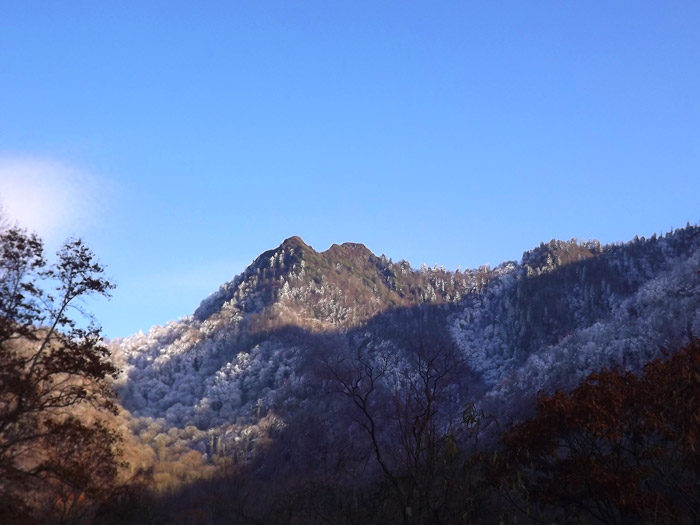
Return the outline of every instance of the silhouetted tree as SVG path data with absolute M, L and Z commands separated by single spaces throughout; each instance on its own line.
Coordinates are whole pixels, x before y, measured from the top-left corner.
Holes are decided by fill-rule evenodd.
M 457 381 L 466 371 L 466 360 L 455 348 L 439 345 L 432 346 L 417 340 L 413 348 L 406 352 L 405 360 L 396 360 L 396 351 L 378 352 L 365 347 L 357 349 L 352 357 L 327 364 L 331 390 L 345 396 L 354 407 L 355 421 L 364 432 L 374 461 L 381 471 L 387 491 L 383 499 L 392 502 L 402 523 L 457 523 L 470 520 L 473 495 L 470 476 L 472 464 L 467 461 L 467 449 L 475 445 L 483 415 L 471 405 L 462 407 Z
M 92 252 L 78 239 L 69 240 L 58 253 L 56 264 L 49 265 L 43 255 L 43 244 L 37 236 L 17 228 L 10 228 L 0 233 L 0 521 L 25 523 L 40 519 L 64 522 L 76 519 L 91 508 L 91 503 L 105 496 L 112 487 L 119 465 L 117 457 L 119 439 L 115 432 L 100 421 L 99 411 L 117 412 L 106 379 L 118 373 L 110 362 L 97 325 L 79 306 L 80 300 L 93 294 L 107 296 L 113 286 L 102 277 L 103 269 L 96 261 Z

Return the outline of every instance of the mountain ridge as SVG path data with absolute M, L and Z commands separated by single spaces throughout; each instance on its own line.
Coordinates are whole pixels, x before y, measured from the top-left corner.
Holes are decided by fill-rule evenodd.
M 437 344 L 468 359 L 469 371 L 456 386 L 462 400 L 474 403 L 505 424 L 530 409 L 538 392 L 567 389 L 596 368 L 622 366 L 636 371 L 663 348 L 674 350 L 700 331 L 700 255 L 696 225 L 666 234 L 602 247 L 597 241 L 550 241 L 524 253 L 521 262 L 506 262 L 496 267 L 452 272 L 437 267 L 414 269 L 405 261 L 395 263 L 357 243 L 336 244 L 319 253 L 298 237 L 291 237 L 275 248 L 260 254 L 246 270 L 202 302 L 194 315 L 116 342 L 115 355 L 124 373 L 117 386 L 125 406 L 137 416 L 161 418 L 173 429 L 195 426 L 205 432 L 232 438 L 269 415 L 284 426 L 312 407 L 328 410 L 317 368 L 329 355 L 349 360 L 359 347 L 405 366 L 413 344 L 420 339 L 429 344 Z M 204 453 L 203 442 L 191 446 Z
M 332 326 L 350 326 L 362 322 L 386 308 L 413 305 L 425 302 L 436 303 L 459 301 L 464 294 L 480 290 L 489 279 L 508 270 L 505 265 L 493 270 L 484 267 L 474 270 L 451 272 L 444 269 L 422 267 L 422 271 L 415 271 L 405 259 L 396 263 L 383 256 L 377 256 L 362 244 L 350 242 L 331 245 L 326 251 L 318 252 L 296 235 L 284 240 L 278 247 L 263 252 L 238 276 L 223 285 L 201 303 L 194 313 L 196 320 L 203 321 L 219 311 L 227 302 L 244 312 L 259 312 L 274 305 L 281 297 L 301 308 L 313 319 L 323 316 L 323 312 L 308 312 L 309 301 L 317 298 L 321 305 L 325 298 L 332 297 L 342 309 L 329 318 Z

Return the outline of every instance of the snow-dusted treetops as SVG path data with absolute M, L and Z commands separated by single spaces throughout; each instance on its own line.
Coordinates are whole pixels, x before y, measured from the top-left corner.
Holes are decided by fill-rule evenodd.
M 277 248 L 261 254 L 245 271 L 202 302 L 193 315 L 114 342 L 114 356 L 123 373 L 116 385 L 123 403 L 136 417 L 161 418 L 167 427 L 183 430 L 192 426 L 215 437 L 192 445 L 212 455 L 226 449 L 250 454 L 252 435 L 268 435 L 311 414 L 334 421 L 333 425 L 352 426 L 338 412 L 337 398 L 330 395 L 328 370 L 337 370 L 332 364 L 347 363 L 360 356 L 385 371 L 378 382 L 378 395 L 392 395 L 411 384 L 415 374 L 413 355 L 425 348 L 444 350 L 465 366 L 452 380 L 451 399 L 456 403 L 473 403 L 498 424 L 528 416 L 537 393 L 572 388 L 587 374 L 604 366 L 635 370 L 664 351 L 674 351 L 700 332 L 700 226 L 688 226 L 661 236 L 604 246 L 596 241 L 551 241 L 523 254 L 522 260 L 506 262 L 497 267 L 453 272 L 437 267 L 415 270 L 405 261 L 395 262 L 374 254 L 361 244 L 344 243 L 318 253 L 296 236 L 286 240 Z

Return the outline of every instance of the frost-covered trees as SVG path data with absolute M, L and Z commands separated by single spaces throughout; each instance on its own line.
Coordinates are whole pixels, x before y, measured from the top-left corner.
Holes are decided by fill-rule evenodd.
M 663 348 L 678 349 L 700 330 L 700 278 L 696 273 L 700 265 L 696 228 L 674 232 L 661 239 L 645 240 L 601 248 L 597 244 L 590 247 L 596 255 L 571 262 L 553 271 L 535 275 L 524 267 L 545 258 L 544 252 L 550 249 L 564 250 L 560 242 L 542 246 L 535 255 L 525 253 L 523 266 L 506 276 L 492 282 L 481 295 L 466 297 L 461 312 L 454 314 L 449 331 L 464 351 L 474 353 L 473 366 L 486 383 L 484 394 L 479 402 L 485 410 L 506 420 L 520 416 L 520 409 L 532 404 L 538 390 L 550 392 L 557 388 L 572 388 L 589 373 L 602 366 L 620 366 L 637 371 L 644 363 L 658 355 Z
M 259 257 L 246 271 L 203 302 L 197 314 L 118 342 L 119 366 L 127 372 L 118 385 L 125 404 L 135 415 L 162 418 L 173 429 L 195 424 L 200 431 L 218 434 L 228 453 L 233 453 L 232 441 L 265 417 L 278 417 L 287 425 L 317 409 L 319 419 L 332 419 L 339 409 L 322 395 L 314 369 L 326 356 L 348 357 L 347 348 L 365 347 L 387 357 L 387 372 L 380 381 L 387 399 L 419 377 L 408 373 L 410 341 L 419 326 L 425 341 L 440 342 L 436 347 L 458 347 L 461 358 L 467 358 L 469 372 L 452 378 L 454 393 L 502 423 L 527 416 L 533 408 L 537 392 L 574 388 L 583 377 L 602 366 L 621 366 L 635 371 L 665 348 L 676 349 L 700 331 L 700 255 L 695 227 L 659 237 L 610 246 L 592 242 L 552 242 L 524 255 L 522 263 L 508 262 L 494 268 L 448 272 L 438 267 L 415 271 L 407 263 L 376 257 L 360 245 L 344 244 L 319 253 L 294 240 Z M 487 434 L 495 439 L 497 426 L 489 423 Z M 357 438 L 357 425 L 350 432 Z M 338 429 L 326 429 L 335 436 Z

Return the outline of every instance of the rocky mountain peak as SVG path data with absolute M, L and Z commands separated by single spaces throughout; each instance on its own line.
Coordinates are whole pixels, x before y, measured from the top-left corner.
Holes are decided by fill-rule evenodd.
M 331 256 L 351 256 L 358 257 L 372 256 L 374 255 L 367 247 L 360 243 L 345 242 L 340 245 L 334 244 L 327 250 L 322 253 Z
M 287 249 L 296 250 L 298 249 L 306 251 L 307 250 L 314 251 L 312 247 L 305 243 L 301 237 L 297 236 L 291 236 L 283 241 L 281 245 L 277 249 Z
M 281 246 L 295 246 L 300 245 L 305 247 L 309 247 L 308 246 L 303 240 L 300 236 L 295 235 L 288 238 L 287 238 L 282 242 Z
M 349 242 L 334 245 L 319 253 L 297 236 L 286 238 L 277 248 L 262 253 L 243 273 L 224 285 L 201 304 L 193 316 L 201 322 L 219 313 L 218 318 L 236 319 L 247 314 L 264 314 L 267 324 L 298 324 L 306 327 L 310 322 L 316 329 L 353 326 L 389 308 L 413 306 L 422 303 L 441 303 L 458 301 L 466 295 L 481 288 L 490 278 L 487 270 L 456 274 L 439 268 L 416 271 L 405 260 L 395 264 L 383 256 L 378 257 L 362 244 Z

